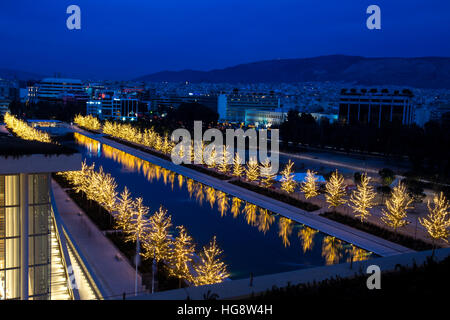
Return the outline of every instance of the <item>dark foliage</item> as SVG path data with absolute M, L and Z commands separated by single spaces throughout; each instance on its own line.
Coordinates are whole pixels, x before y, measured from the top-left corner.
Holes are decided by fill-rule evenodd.
M 296 111 L 290 110 L 286 121 L 280 125 L 280 135 L 284 143 L 291 142 L 307 146 L 323 148 L 328 147 L 342 151 L 351 152 L 380 154 L 391 160 L 398 158 L 408 157 L 413 171 L 418 175 L 435 180 L 448 181 L 450 174 L 450 130 L 446 125 L 435 122 L 428 122 L 423 129 L 416 126 L 386 125 L 381 128 L 367 125 L 343 125 L 339 123 L 315 122 L 310 116 L 302 114 L 300 117 Z
M 278 300 L 295 299 L 305 305 L 316 302 L 317 300 L 331 302 L 347 302 L 352 304 L 352 306 L 358 306 L 357 302 L 362 302 L 362 306 L 369 307 L 369 303 L 374 306 L 380 306 L 374 303 L 381 301 L 388 302 L 407 302 L 409 306 L 412 301 L 419 301 L 422 303 L 428 299 L 442 297 L 446 297 L 445 293 L 450 285 L 450 278 L 447 273 L 450 268 L 450 257 L 448 257 L 440 262 L 436 262 L 429 258 L 427 262 L 420 266 L 415 265 L 410 268 L 399 266 L 395 271 L 383 272 L 381 290 L 368 290 L 366 284 L 368 275 L 361 273 L 351 278 L 336 278 L 330 279 L 316 283 L 292 285 L 282 288 L 275 287 L 259 296 L 253 297 L 253 299 L 271 299 Z

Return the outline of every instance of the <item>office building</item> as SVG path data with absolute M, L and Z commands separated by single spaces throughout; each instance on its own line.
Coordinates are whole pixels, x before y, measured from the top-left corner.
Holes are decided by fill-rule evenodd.
M 278 109 L 280 109 L 280 101 L 279 97 L 272 93 L 268 94 L 249 92 L 242 92 L 236 89 L 230 94 L 220 94 L 218 98 L 218 106 L 219 120 L 232 122 L 241 123 L 246 121 L 246 110 L 257 110 L 263 112 L 274 112 Z
M 120 120 L 125 121 L 129 120 L 133 121 L 137 119 L 139 111 L 139 100 L 113 91 L 103 91 L 91 99 L 86 102 L 86 113 L 97 117 L 102 120 Z
M 245 125 L 253 125 L 257 127 L 267 127 L 278 126 L 286 120 L 287 116 L 287 112 L 285 112 L 281 109 L 277 109 L 273 111 L 269 111 L 254 109 L 246 109 L 245 112 Z
M 54 78 L 45 78 L 36 85 L 38 89 L 34 89 L 34 87 L 29 88 L 29 101 L 40 101 L 65 103 L 70 102 L 85 102 L 88 96 L 81 80 L 74 79 Z
M 379 127 L 389 123 L 400 125 L 411 125 L 414 121 L 414 107 L 412 103 L 413 94 L 410 90 L 406 89 L 400 92 L 398 90 L 390 92 L 386 89 L 381 90 L 375 89 L 342 89 L 339 104 L 339 122 L 346 124 L 354 124 L 373 125 Z

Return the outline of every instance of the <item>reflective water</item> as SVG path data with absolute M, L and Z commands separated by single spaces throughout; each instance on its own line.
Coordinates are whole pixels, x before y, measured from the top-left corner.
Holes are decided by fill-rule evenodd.
M 174 225 L 184 225 L 196 241 L 198 250 L 216 234 L 218 243 L 224 251 L 224 259 L 228 265 L 232 279 L 247 278 L 252 272 L 254 276 L 295 270 L 299 269 L 345 262 L 350 260 L 353 255 L 353 261 L 371 259 L 374 255 L 345 242 L 256 206 L 170 171 L 107 145 L 103 145 L 83 135 L 75 134 L 78 147 L 88 164 L 95 162 L 97 168 L 101 166 L 116 179 L 120 192 L 126 185 L 134 197 L 143 197 L 145 204 L 155 211 L 161 204 L 169 210 Z

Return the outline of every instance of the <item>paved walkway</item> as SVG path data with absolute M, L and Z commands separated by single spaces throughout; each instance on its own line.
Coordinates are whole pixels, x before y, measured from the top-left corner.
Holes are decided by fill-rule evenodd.
M 106 138 L 101 135 L 95 135 L 75 127 L 73 129 L 91 138 L 115 148 L 167 169 L 231 195 L 254 204 L 258 206 L 296 221 L 335 237 L 382 256 L 389 256 L 413 251 L 404 247 L 333 221 L 290 205 L 259 194 L 191 169 L 186 167 L 177 165 L 171 162 L 136 149 L 119 143 Z
M 113 244 L 96 226 L 56 182 L 52 179 L 52 186 L 58 211 L 69 232 L 98 279 L 100 280 L 102 286 L 107 293 L 107 298 L 115 298 L 122 297 L 124 292 L 128 295 L 134 295 L 135 287 L 135 269 L 130 265 L 128 261 Z M 143 289 L 140 285 L 137 292 L 141 292 Z M 139 275 L 137 283 L 141 284 L 141 279 Z M 120 257 L 120 261 L 115 257 Z

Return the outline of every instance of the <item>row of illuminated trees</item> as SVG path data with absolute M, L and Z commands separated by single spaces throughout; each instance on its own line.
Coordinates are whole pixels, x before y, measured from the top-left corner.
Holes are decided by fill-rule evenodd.
M 250 182 L 259 182 L 263 187 L 270 188 L 275 184 L 276 175 L 273 171 L 269 160 L 259 164 L 256 158 L 250 158 L 246 164 L 237 152 L 233 157 L 226 145 L 222 150 L 212 149 L 205 153 L 205 144 L 201 142 L 195 149 L 193 144 L 188 150 L 184 150 L 182 145 L 177 151 L 180 158 L 189 157 L 193 161 L 206 165 L 211 169 L 215 169 L 221 173 L 245 179 Z M 369 218 L 371 209 L 375 206 L 376 193 L 370 182 L 371 178 L 365 174 L 361 176 L 361 181 L 347 200 L 347 194 L 343 176 L 336 171 L 331 176 L 325 187 L 326 192 L 325 198 L 330 207 L 336 208 L 347 203 L 353 210 L 356 216 L 363 222 Z M 167 135 L 163 138 L 151 128 L 142 131 L 129 124 L 124 124 L 106 121 L 103 127 L 103 133 L 129 141 L 141 144 L 167 154 L 171 153 L 174 145 Z M 449 203 L 442 193 L 435 196 L 432 203 L 428 203 L 428 217 L 419 220 L 426 229 L 433 241 L 440 239 L 448 241 L 450 224 Z M 386 208 L 382 212 L 382 221 L 388 226 L 395 230 L 408 224 L 407 215 L 408 210 L 412 209 L 412 201 L 403 183 L 401 183 L 392 190 L 390 198 L 385 201 Z M 299 184 L 295 179 L 294 163 L 290 160 L 281 172 L 280 189 L 289 194 L 294 193 L 298 186 L 306 199 L 314 198 L 320 194 L 319 189 L 318 178 L 315 172 L 308 170 L 304 181 Z
M 195 245 L 192 237 L 188 233 L 185 227 L 177 226 L 177 234 L 174 238 L 171 233 L 172 220 L 166 209 L 161 206 L 156 212 L 149 216 L 149 208 L 144 205 L 142 197 L 133 200 L 126 186 L 120 196 L 116 191 L 117 185 L 113 177 L 103 171 L 102 166 L 97 171 L 94 164 L 89 166 L 83 161 L 81 171 L 63 172 L 59 173 L 71 183 L 76 192 L 83 192 L 89 200 L 95 201 L 109 212 L 115 219 L 115 227 L 124 232 L 126 241 L 134 241 L 137 245 L 137 252 L 141 254 L 144 259 L 152 259 L 165 265 L 170 276 L 180 279 L 180 286 L 183 279 L 194 285 L 202 285 L 220 283 L 229 276 L 226 265 L 221 258 L 223 251 L 219 248 L 215 236 L 197 255 L 195 251 Z
M 101 128 L 101 124 L 99 120 L 95 117 L 91 115 L 84 116 L 80 115 L 76 115 L 74 119 L 74 122 L 78 125 L 90 130 L 100 130 Z
M 48 133 L 38 130 L 30 126 L 24 121 L 17 118 L 9 113 L 4 114 L 4 121 L 9 129 L 13 131 L 17 136 L 25 140 L 32 140 L 49 143 L 52 142 L 50 137 Z
M 346 189 L 343 176 L 336 170 L 331 176 L 329 181 L 326 184 L 326 191 L 325 198 L 330 207 L 336 208 L 348 202 L 356 216 L 363 222 L 371 216 L 370 209 L 376 205 L 376 193 L 370 182 L 371 178 L 366 174 L 362 174 L 360 182 L 351 194 L 349 199 L 346 199 Z M 450 204 L 442 193 L 435 194 L 432 202 L 428 201 L 428 215 L 423 218 L 419 218 L 419 222 L 424 226 L 433 242 L 434 245 L 438 239 L 448 242 L 450 225 Z M 389 198 L 385 202 L 385 206 L 382 210 L 381 220 L 396 232 L 398 228 L 403 227 L 410 223 L 407 219 L 408 210 L 413 209 L 413 200 L 410 196 L 405 185 L 401 183 L 394 187 Z M 314 180 L 314 173 L 308 172 L 308 176 L 302 187 L 306 195 L 310 195 L 317 193 L 317 191 Z
M 249 225 L 256 227 L 259 231 L 265 234 L 275 222 L 276 218 L 273 214 L 266 209 L 260 208 L 253 204 L 242 200 L 236 197 L 229 198 L 225 193 L 180 175 L 179 174 L 177 179 L 175 173 L 159 166 L 153 164 L 122 151 L 103 144 L 103 150 L 106 157 L 111 158 L 120 163 L 130 170 L 137 170 L 151 181 L 155 178 L 159 180 L 162 177 L 164 184 L 170 183 L 173 186 L 176 179 L 180 190 L 185 182 L 190 197 L 194 197 L 202 205 L 204 200 L 213 208 L 216 203 L 221 216 L 225 216 L 228 210 L 232 213 L 233 219 L 243 214 L 245 222 Z M 357 261 L 367 259 L 368 255 L 365 250 L 352 246 L 350 251 L 343 250 L 342 242 L 332 237 L 325 237 L 322 246 L 322 254 L 327 264 L 337 263 L 346 251 L 353 261 Z M 294 222 L 288 218 L 280 217 L 278 221 L 278 234 L 286 247 L 290 245 L 290 240 L 294 227 Z M 305 226 L 297 233 L 302 243 L 303 253 L 312 249 L 314 242 L 314 237 L 318 231 Z M 96 140 L 91 139 L 83 135 L 75 134 L 77 141 L 87 146 L 91 146 L 95 149 Z M 129 195 L 124 197 L 128 199 Z M 122 201 L 126 203 L 129 201 Z M 124 209 L 118 211 L 124 211 Z

